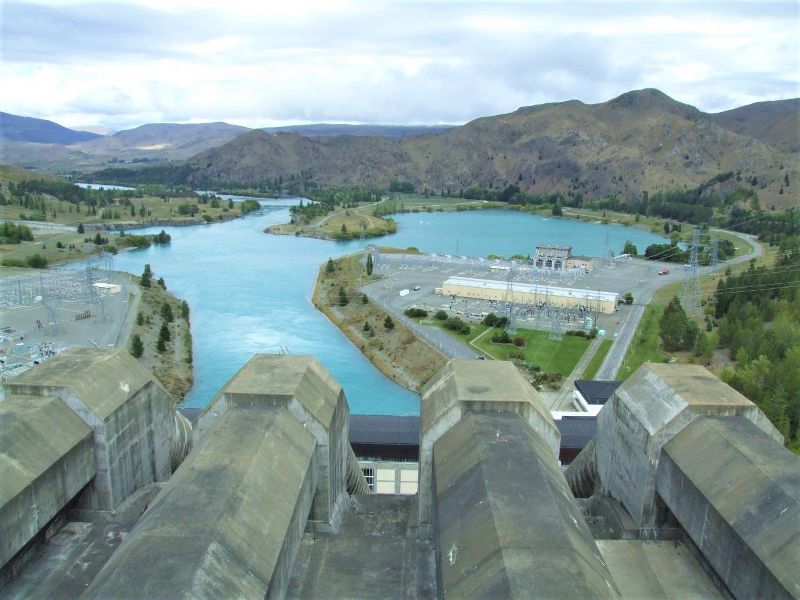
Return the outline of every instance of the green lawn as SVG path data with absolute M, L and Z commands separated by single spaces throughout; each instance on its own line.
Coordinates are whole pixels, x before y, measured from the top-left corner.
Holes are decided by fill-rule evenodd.
M 663 362 L 668 355 L 659 350 L 659 321 L 664 309 L 663 305 L 650 304 L 646 308 L 635 335 L 627 352 L 617 378 L 624 381 L 640 366 L 646 362 Z
M 569 375 L 592 341 L 585 338 L 576 336 L 564 336 L 560 341 L 550 340 L 548 332 L 519 328 L 512 337 L 521 336 L 526 340 L 523 347 L 519 348 L 512 344 L 495 344 L 491 342 L 492 335 L 501 330 L 494 328 L 487 328 L 484 324 L 473 325 L 470 334 L 463 335 L 448 331 L 453 336 L 483 353 L 488 357 L 498 360 L 508 360 L 510 353 L 522 351 L 527 362 L 540 367 L 542 372 L 553 372 L 560 373 L 564 378 Z M 423 319 L 422 323 L 442 326 L 442 321 Z
M 590 380 L 594 378 L 602 363 L 609 351 L 613 343 L 612 339 L 607 339 L 602 341 L 600 345 L 592 358 L 580 378 Z

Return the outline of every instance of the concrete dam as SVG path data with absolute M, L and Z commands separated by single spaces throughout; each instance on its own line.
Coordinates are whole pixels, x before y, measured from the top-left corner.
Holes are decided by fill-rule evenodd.
M 345 391 L 312 356 L 255 355 L 221 390 L 193 426 L 175 412 L 173 400 L 148 371 L 127 353 L 73 348 L 3 385 L 0 405 L 0 597 L 85 598 L 800 598 L 800 459 L 784 448 L 782 437 L 755 405 L 700 366 L 646 364 L 617 389 L 599 414 L 597 434 L 565 471 L 559 463 L 560 433 L 538 395 L 509 362 L 452 360 L 425 386 L 421 399 L 417 494 L 372 495 L 348 440 L 349 410 Z

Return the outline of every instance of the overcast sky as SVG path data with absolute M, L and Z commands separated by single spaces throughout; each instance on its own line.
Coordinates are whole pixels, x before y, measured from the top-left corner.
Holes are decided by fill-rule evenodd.
M 599 103 L 634 88 L 656 87 L 677 99 L 712 113 L 757 101 L 800 96 L 800 22 L 797 2 L 589 1 L 468 2 L 451 0 L 386 2 L 366 0 L 287 0 L 283 2 L 226 0 L 109 0 L 105 2 L 62 0 L 19 2 L 1 0 L 0 111 L 51 119 L 68 126 L 100 125 L 121 129 L 151 122 L 197 122 L 221 120 L 248 126 L 317 122 L 353 122 L 409 124 L 462 123 L 477 117 L 512 111 L 521 106 L 572 99 Z

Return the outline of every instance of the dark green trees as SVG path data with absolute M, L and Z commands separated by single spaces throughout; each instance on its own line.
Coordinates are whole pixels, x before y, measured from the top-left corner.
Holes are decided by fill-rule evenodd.
M 670 351 L 690 350 L 694 348 L 699 333 L 699 329 L 696 323 L 688 317 L 680 303 L 679 299 L 675 295 L 666 308 L 659 322 L 660 330 L 660 335 L 664 349 Z
M 131 339 L 130 347 L 129 350 L 130 354 L 136 358 L 138 358 L 142 356 L 144 349 L 143 342 L 138 334 L 134 334 Z
M 373 261 L 372 254 L 369 254 L 366 261 L 366 269 L 367 275 L 371 275 L 373 271 Z

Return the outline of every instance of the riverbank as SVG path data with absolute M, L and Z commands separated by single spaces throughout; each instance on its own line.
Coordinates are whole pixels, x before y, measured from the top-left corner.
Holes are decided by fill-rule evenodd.
M 184 398 L 193 385 L 193 356 L 189 306 L 186 302 L 176 297 L 158 284 L 158 273 L 153 273 L 149 287 L 142 287 L 140 277 L 131 278 L 137 287 L 138 302 L 130 306 L 128 315 L 119 338 L 118 348 L 125 348 L 135 356 L 133 345 L 134 336 L 138 336 L 141 343 L 142 353 L 137 359 L 150 370 L 178 403 Z M 166 326 L 169 337 L 159 349 L 159 339 L 162 326 Z
M 368 275 L 360 261 L 363 255 L 359 253 L 332 260 L 320 268 L 312 299 L 314 306 L 326 315 L 370 361 L 378 369 L 388 377 L 409 390 L 417 392 L 446 362 L 447 358 L 416 335 L 402 323 L 392 319 L 380 306 L 369 300 L 359 289 L 362 284 L 379 279 L 376 275 Z

